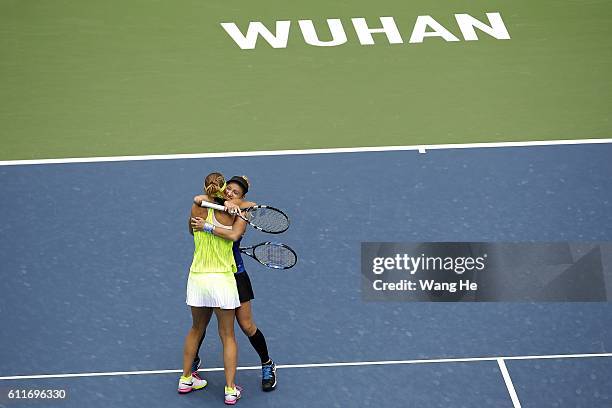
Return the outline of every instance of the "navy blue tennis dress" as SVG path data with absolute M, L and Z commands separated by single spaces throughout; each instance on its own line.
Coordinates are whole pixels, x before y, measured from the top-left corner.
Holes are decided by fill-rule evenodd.
M 238 241 L 234 242 L 232 249 L 233 249 L 233 254 L 237 269 L 234 275 L 236 281 L 239 297 L 240 304 L 254 299 L 254 294 L 250 279 L 248 275 L 244 266 L 243 259 L 240 250 L 240 244 L 242 239 L 241 237 Z

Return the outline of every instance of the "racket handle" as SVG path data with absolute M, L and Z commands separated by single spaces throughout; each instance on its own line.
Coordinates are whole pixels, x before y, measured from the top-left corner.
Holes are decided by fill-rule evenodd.
M 224 211 L 226 207 L 216 204 L 205 201 L 202 201 L 201 206 L 202 207 L 210 208 L 215 209 L 220 211 Z

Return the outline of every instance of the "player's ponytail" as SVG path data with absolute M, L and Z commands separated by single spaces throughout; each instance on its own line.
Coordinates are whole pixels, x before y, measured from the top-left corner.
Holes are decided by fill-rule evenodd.
M 225 179 L 222 174 L 217 172 L 210 173 L 205 179 L 204 191 L 210 198 L 214 197 L 221 192 L 225 184 Z

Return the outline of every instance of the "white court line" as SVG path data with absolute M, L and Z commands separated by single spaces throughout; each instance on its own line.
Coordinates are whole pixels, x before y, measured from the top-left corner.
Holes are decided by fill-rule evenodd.
M 444 144 L 426 145 L 365 147 L 286 150 L 232 152 L 184 154 L 147 155 L 125 156 L 91 157 L 50 159 L 15 160 L 0 161 L 0 166 L 8 166 L 50 164 L 83 163 L 133 161 L 188 159 L 213 158 L 242 157 L 302 155 L 374 152 L 407 151 L 417 151 L 424 154 L 428 150 L 484 148 L 541 146 L 595 144 L 605 144 L 612 143 L 612 139 L 576 139 L 570 140 L 530 141 L 504 142 L 458 144 Z
M 507 360 L 526 360 L 549 359 L 584 358 L 612 357 L 612 353 L 592 353 L 590 354 L 568 354 L 546 355 L 508 356 L 465 358 L 426 359 L 410 360 L 397 360 L 375 361 L 351 362 L 299 364 L 277 365 L 277 369 L 304 368 L 319 368 L 342 367 L 365 366 L 394 365 L 448 363 L 473 362 Z M 0 380 L 44 379 L 55 378 L 91 377 L 110 376 L 135 375 L 181 373 L 183 370 L 172 369 L 170 370 L 129 371 L 57 374 L 29 375 L 3 376 Z M 239 370 L 260 370 L 262 366 L 248 366 L 236 368 Z M 198 370 L 204 372 L 222 371 L 224 368 L 209 368 Z
M 510 376 L 503 358 L 498 358 L 497 361 L 503 377 L 507 388 L 511 398 L 514 408 L 522 408 L 516 392 Z

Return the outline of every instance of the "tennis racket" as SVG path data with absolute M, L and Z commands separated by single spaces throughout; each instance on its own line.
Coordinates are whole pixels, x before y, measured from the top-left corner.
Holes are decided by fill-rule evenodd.
M 297 262 L 297 255 L 295 251 L 285 244 L 270 242 L 264 242 L 253 246 L 245 247 L 240 247 L 241 252 L 251 257 L 263 265 L 270 268 L 277 269 L 288 269 L 293 267 Z
M 282 211 L 273 207 L 262 205 L 258 205 L 241 210 L 241 214 L 236 214 L 254 228 L 267 233 L 278 234 L 286 231 L 289 227 L 290 222 L 288 216 Z M 205 201 L 201 202 L 202 207 L 212 208 L 221 211 L 226 210 L 223 206 Z

